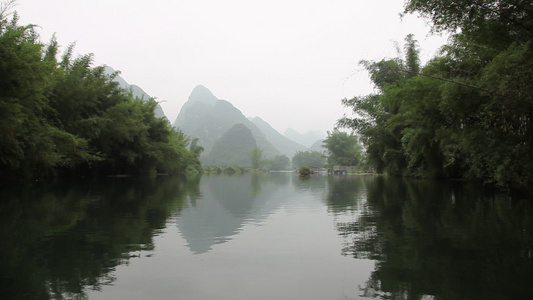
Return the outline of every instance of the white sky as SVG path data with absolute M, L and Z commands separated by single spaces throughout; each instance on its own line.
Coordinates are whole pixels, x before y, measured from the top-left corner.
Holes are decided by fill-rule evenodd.
M 172 124 L 195 85 L 201 84 L 210 89 L 217 98 L 229 101 L 248 117 L 260 116 L 282 133 L 289 127 L 303 133 L 309 130 L 331 130 L 337 121 L 347 110 L 341 106 L 340 99 L 372 93 L 368 75 L 357 63 L 362 59 L 378 59 L 396 56 L 395 41 L 402 46 L 406 34 L 414 33 L 421 46 L 421 58 L 425 61 L 435 55 L 437 49 L 447 41 L 444 37 L 428 35 L 429 29 L 420 17 L 409 15 L 400 20 L 404 0 L 269 0 L 265 1 L 241 0 L 143 0 L 19 0 L 15 9 L 19 14 L 21 25 L 35 24 L 40 26 L 39 32 L 43 41 L 47 43 L 54 32 L 63 50 L 71 43 L 76 41 L 75 54 L 94 53 L 96 65 L 106 64 L 121 72 L 121 76 L 131 84 L 136 84 L 158 100 Z

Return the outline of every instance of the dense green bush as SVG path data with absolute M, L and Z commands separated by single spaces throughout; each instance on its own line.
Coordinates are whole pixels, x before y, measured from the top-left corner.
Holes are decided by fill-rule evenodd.
M 146 101 L 136 99 L 129 93 L 120 88 L 113 79 L 118 74 L 106 75 L 103 66 L 93 67 L 93 55 L 83 55 L 73 59 L 73 46 L 69 46 L 58 60 L 58 46 L 54 36 L 46 46 L 39 41 L 33 25 L 19 26 L 16 13 L 9 21 L 5 7 L 0 12 L 0 175 L 27 178 L 49 176 L 61 173 L 79 175 L 134 174 L 174 173 L 183 172 L 191 165 L 199 165 L 198 156 L 186 148 L 189 140 L 183 133 L 172 128 L 167 119 L 154 117 L 154 109 L 157 104 L 153 99 Z
M 303 166 L 299 168 L 299 174 L 302 176 L 309 176 L 311 174 L 311 170 L 310 167 L 306 166 Z
M 411 0 L 406 2 L 406 12 L 420 13 L 431 20 L 434 30 L 452 32 L 450 42 L 442 48 L 442 53 L 424 65 L 420 64 L 418 44 L 412 35 L 407 36 L 404 51 L 404 57 L 360 62 L 368 71 L 376 89 L 376 93 L 351 99 L 344 99 L 342 104 L 354 110 L 354 117 L 344 117 L 338 124 L 357 131 L 366 148 L 368 164 L 380 172 L 405 176 L 479 179 L 504 186 L 515 185 L 527 186 L 533 179 L 533 131 L 531 119 L 533 112 L 533 14 L 530 5 L 517 1 L 454 1 L 454 6 L 448 1 Z

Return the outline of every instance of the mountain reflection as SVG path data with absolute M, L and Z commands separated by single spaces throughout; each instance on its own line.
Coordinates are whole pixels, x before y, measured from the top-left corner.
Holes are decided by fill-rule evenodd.
M 271 176 L 267 174 L 246 174 L 242 175 L 207 175 L 202 177 L 200 184 L 202 194 L 200 198 L 195 199 L 195 204 L 186 209 L 177 220 L 177 225 L 182 236 L 186 241 L 191 253 L 200 254 L 210 251 L 214 245 L 223 243 L 231 240 L 232 236 L 237 235 L 245 224 L 250 223 L 259 224 L 284 203 L 295 192 L 280 187 L 288 184 L 293 174 L 278 174 L 281 176 Z
M 346 241 L 341 254 L 359 258 L 369 258 L 377 260 L 376 267 L 365 286 L 360 287 L 363 297 L 386 299 L 525 299 L 530 297 L 530 284 L 533 277 L 533 209 L 529 200 L 516 195 L 492 193 L 478 187 L 453 183 L 434 183 L 380 177 L 366 182 L 366 202 L 360 214 L 350 222 L 337 222 L 337 229 Z
M 431 182 L 369 176 L 313 176 L 304 179 L 293 173 L 278 174 L 212 175 L 184 178 L 163 177 L 151 179 L 109 179 L 102 182 L 64 182 L 23 186 L 0 184 L 0 295 L 6 299 L 85 299 L 90 291 L 115 283 L 114 273 L 119 265 L 127 264 L 135 257 L 155 256 L 143 262 L 151 264 L 160 258 L 156 252 L 154 238 L 170 225 L 170 231 L 178 231 L 183 239 L 171 234 L 168 239 L 187 245 L 178 256 L 181 264 L 217 270 L 221 274 L 226 274 L 227 264 L 214 258 L 225 257 L 223 251 L 213 251 L 201 260 L 186 260 L 193 254 L 206 254 L 218 245 L 238 238 L 241 246 L 247 243 L 245 234 L 239 237 L 244 228 L 264 226 L 248 233 L 271 232 L 264 237 L 290 241 L 294 248 L 286 251 L 283 243 L 266 261 L 264 255 L 255 260 L 254 254 L 241 249 L 253 267 L 252 274 L 270 276 L 267 265 L 281 266 L 294 265 L 299 270 L 318 260 L 311 270 L 324 270 L 324 277 L 318 276 L 315 284 L 329 280 L 339 272 L 339 265 L 346 266 L 355 261 L 366 261 L 368 273 L 362 274 L 351 289 L 362 298 L 395 299 L 529 299 L 532 291 L 533 265 L 533 209 L 530 197 L 511 193 L 499 194 L 477 186 L 450 182 Z M 292 235 L 283 236 L 280 228 L 292 230 Z M 189 271 L 185 270 L 181 278 L 187 278 Z M 211 265 L 216 260 L 220 270 Z M 285 222 L 283 227 L 276 227 L 280 221 Z M 303 264 L 298 264 L 297 258 L 302 258 Z M 211 259 L 210 264 L 200 262 Z M 331 286 L 337 286 L 334 278 Z
M 148 251 L 153 249 L 153 238 L 165 225 L 167 218 L 175 211 L 181 210 L 186 194 L 196 194 L 198 183 L 196 179 L 164 178 L 138 180 L 128 179 L 110 179 L 102 183 L 67 182 L 26 186 L 4 185 L 0 191 L 0 229 L 2 227 L 0 249 L 0 285 L 3 299 L 66 299 L 79 298 L 83 299 L 87 288 L 97 290 L 115 280 L 110 274 L 118 265 L 127 263 L 131 257 L 139 255 L 140 251 Z

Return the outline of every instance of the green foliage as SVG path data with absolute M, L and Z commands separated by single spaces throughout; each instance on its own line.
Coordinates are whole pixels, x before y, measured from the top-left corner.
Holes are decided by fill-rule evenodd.
M 419 73 L 420 69 L 419 47 L 417 42 L 414 38 L 414 34 L 408 34 L 405 40 L 404 50 L 405 54 L 405 70 L 410 73 L 410 76 L 414 76 Z
M 443 48 L 441 55 L 431 60 L 417 71 L 418 48 L 412 34 L 406 38 L 404 59 L 398 58 L 374 62 L 362 61 L 377 89 L 377 94 L 342 100 L 344 105 L 353 109 L 355 118 L 344 117 L 337 124 L 357 131 L 366 147 L 368 160 L 379 172 L 402 175 L 428 177 L 450 177 L 473 178 L 505 185 L 525 185 L 533 179 L 533 135 L 530 121 L 533 110 L 533 57 L 532 40 L 533 11 L 530 6 L 514 1 L 455 1 L 453 5 L 446 1 L 408 1 L 405 12 L 419 12 L 431 20 L 436 31 L 460 29 Z
M 224 164 L 226 163 L 218 159 L 224 159 L 218 154 L 211 154 L 216 142 L 220 140 L 224 134 L 234 126 L 240 123 L 250 130 L 255 141 L 255 145 L 263 150 L 263 154 L 267 157 L 272 157 L 280 152 L 272 145 L 260 128 L 242 114 L 242 112 L 227 101 L 218 99 L 205 87 L 200 85 L 194 88 L 187 102 L 183 105 L 182 109 L 173 126 L 180 128 L 185 133 L 190 136 L 199 138 L 198 144 L 201 144 L 205 151 L 201 158 L 204 165 L 213 164 Z M 243 158 L 248 158 L 245 152 Z M 249 165 L 248 161 L 243 165 Z M 239 161 L 239 166 L 243 163 Z M 214 162 L 212 158 L 216 159 Z
M 56 149 L 53 137 L 61 135 L 46 123 L 46 115 L 49 109 L 47 104 L 46 97 L 50 90 L 50 82 L 49 77 L 52 71 L 51 66 L 41 60 L 42 45 L 37 42 L 37 38 L 32 26 L 18 26 L 18 17 L 16 13 L 10 21 L 7 18 L 3 9 L 0 15 L 0 172 L 4 172 L 19 175 L 28 175 L 32 172 L 37 171 L 45 172 L 58 163 L 62 155 L 61 149 Z
M 268 162 L 270 171 L 271 170 L 286 170 L 289 168 L 290 162 L 290 158 L 285 155 L 278 155 L 267 161 Z
M 529 1 L 504 0 L 503 1 L 487 0 L 474 1 L 470 0 L 451 1 L 447 0 L 410 0 L 406 2 L 405 13 L 411 13 L 416 12 L 421 14 L 432 22 L 434 30 L 439 31 L 449 30 L 454 32 L 458 30 L 474 33 L 479 36 L 494 33 L 504 33 L 504 35 L 500 35 L 500 39 L 509 38 L 516 40 L 530 40 L 533 27 L 533 9 Z M 487 24 L 491 24 L 493 27 L 488 30 Z
M 126 263 L 132 258 L 139 255 L 139 251 L 146 251 L 154 248 L 154 238 L 172 214 L 186 207 L 188 199 L 198 195 L 199 183 L 197 177 L 185 178 L 178 176 L 162 176 L 152 179 L 122 178 L 118 180 L 106 180 L 105 184 L 99 184 L 91 180 L 58 180 L 39 182 L 32 181 L 7 185 L 4 179 L 0 188 L 0 225 L 3 229 L 1 234 L 0 254 L 2 258 L 0 276 L 5 279 L 2 283 L 2 296 L 7 299 L 85 299 L 90 298 L 86 293 L 91 289 L 98 289 L 114 281 L 112 274 L 118 265 Z
M 192 153 L 193 152 L 198 158 L 204 150 L 204 147 L 199 145 L 197 145 L 199 138 L 194 138 L 191 142 L 189 149 Z
M 292 161 L 293 167 L 298 168 L 302 167 L 303 166 L 312 166 L 321 167 L 323 166 L 325 162 L 325 158 L 323 154 L 317 151 L 299 151 L 293 156 Z
M 361 286 L 362 297 L 381 299 L 422 299 L 434 297 L 440 299 L 515 299 L 528 298 L 531 292 L 526 288 L 532 273 L 530 256 L 522 254 L 530 248 L 533 225 L 531 217 L 533 207 L 527 196 L 510 193 L 494 193 L 490 188 L 476 184 L 461 184 L 443 181 L 406 180 L 381 176 L 372 181 L 366 181 L 366 192 L 369 211 L 363 216 L 349 222 L 338 222 L 337 229 L 346 242 L 341 253 L 357 258 L 378 261 L 367 283 Z M 342 185 L 332 187 L 336 199 L 350 199 L 350 194 L 343 194 Z M 345 203 L 344 210 L 354 207 L 352 203 Z
M 222 135 L 222 136 L 214 145 L 209 155 L 208 164 L 213 165 L 231 165 L 247 167 L 251 166 L 249 154 L 252 149 L 257 147 L 255 139 L 252 134 L 251 130 L 244 125 L 240 123 L 235 125 Z
M 253 147 L 252 149 L 251 147 L 249 154 L 251 165 L 252 168 L 255 169 L 259 169 L 261 166 L 261 161 L 263 153 L 262 149 L 258 147 Z
M 4 7 L 0 13 L 0 175 L 31 177 L 40 177 L 58 173 L 91 174 L 152 174 L 156 172 L 174 173 L 184 171 L 190 164 L 200 166 L 197 154 L 201 152 L 199 147 L 192 152 L 186 149 L 188 140 L 183 133 L 175 131 L 164 118 L 156 118 L 153 113 L 157 103 L 152 99 L 145 101 L 134 99 L 131 94 L 121 89 L 113 79 L 117 74 L 105 75 L 103 66 L 93 67 L 93 56 L 89 54 L 73 58 L 73 45 L 69 46 L 58 61 L 58 45 L 54 36 L 47 47 L 41 44 L 32 26 L 19 26 L 16 13 L 11 20 L 6 19 Z
M 257 171 L 246 167 L 234 166 L 210 166 L 208 165 L 203 168 L 202 172 L 208 173 L 221 174 L 221 173 L 228 174 L 232 174 L 239 173 L 239 174 L 248 172 L 253 171 Z
M 310 167 L 306 166 L 303 166 L 299 168 L 299 174 L 302 176 L 309 176 L 311 174 L 311 170 Z
M 329 153 L 327 160 L 328 166 L 332 167 L 336 165 L 347 166 L 354 166 L 358 165 L 362 158 L 362 146 L 358 142 L 357 135 L 347 133 L 336 130 L 332 132 L 328 132 L 328 136 L 323 143 L 323 147 L 326 148 Z
M 221 169 L 224 174 L 230 174 L 241 173 L 245 172 L 245 169 L 240 167 L 234 166 L 227 166 Z
M 204 151 L 204 147 L 197 144 L 199 139 L 200 138 L 195 138 L 190 142 L 189 149 L 189 150 L 192 155 L 192 158 L 190 154 L 189 156 L 191 161 L 187 169 L 187 173 L 200 173 L 203 171 L 200 160 L 200 156 L 203 151 Z
M 175 131 L 165 119 L 155 117 L 154 110 L 157 104 L 153 99 L 146 100 L 133 99 L 131 95 L 118 87 L 118 83 L 112 81 L 115 75 L 105 75 L 103 67 L 92 68 L 92 55 L 82 56 L 71 61 L 70 49 L 63 55 L 58 79 L 49 101 L 55 113 L 52 120 L 59 127 L 88 141 L 89 151 L 96 159 L 89 159 L 79 167 L 86 172 L 91 169 L 104 174 L 152 174 L 156 172 L 173 173 L 184 171 L 191 164 L 197 164 L 198 158 L 186 148 L 188 139 L 181 133 Z

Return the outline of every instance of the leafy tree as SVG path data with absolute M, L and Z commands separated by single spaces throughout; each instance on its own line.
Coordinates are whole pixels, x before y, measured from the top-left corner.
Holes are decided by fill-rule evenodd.
M 310 167 L 306 166 L 301 166 L 298 171 L 301 176 L 309 176 L 311 174 L 311 170 Z
M 1 284 L 3 297 L 7 299 L 87 299 L 87 289 L 97 289 L 114 281 L 110 275 L 117 266 L 126 263 L 137 251 L 153 249 L 153 238 L 171 215 L 185 206 L 189 198 L 197 197 L 199 181 L 197 177 L 175 177 L 165 176 L 153 180 L 141 179 L 122 180 L 98 184 L 89 180 L 58 180 L 44 184 L 32 181 L 6 187 L 4 184 L 0 190 L 0 199 L 9 205 L 2 205 L 0 212 L 0 226 L 4 229 L 1 234 L 0 254 L 3 258 L 0 262 L 0 275 L 3 279 Z M 70 254 L 65 254 L 64 248 L 69 248 Z
M 317 151 L 299 151 L 293 156 L 292 161 L 293 167 L 298 168 L 302 167 L 303 166 L 316 166 L 321 167 L 323 166 L 325 162 L 325 158 L 323 154 Z
M 262 149 L 258 147 L 254 147 L 250 149 L 249 156 L 250 157 L 251 165 L 253 169 L 257 169 L 261 167 L 261 161 L 263 153 Z
M 442 130 L 446 138 L 444 153 L 447 162 L 460 162 L 465 176 L 480 178 L 502 184 L 512 183 L 526 184 L 533 176 L 532 135 L 530 118 L 533 111 L 533 91 L 531 66 L 533 61 L 532 40 L 533 8 L 524 1 L 459 1 L 453 6 L 448 6 L 442 1 L 409 1 L 405 12 L 420 12 L 432 21 L 435 31 L 462 31 L 452 36 L 451 44 L 445 47 L 444 57 L 438 67 L 441 76 L 457 84 L 443 86 L 443 97 L 440 105 L 447 118 L 454 121 L 450 125 Z
M 191 142 L 189 148 L 190 151 L 194 153 L 198 158 L 204 150 L 204 147 L 199 145 L 197 145 L 199 138 L 194 138 Z
M 338 124 L 357 131 L 366 147 L 369 162 L 380 172 L 403 175 L 429 177 L 453 177 L 474 178 L 503 185 L 516 184 L 524 186 L 533 178 L 533 159 L 531 117 L 533 110 L 533 72 L 531 68 L 533 61 L 532 36 L 533 8 L 521 1 L 454 1 L 452 6 L 449 1 L 407 0 L 405 13 L 418 12 L 427 17 L 433 22 L 434 30 L 455 32 L 447 45 L 443 46 L 440 56 L 431 60 L 424 66 L 419 66 L 418 48 L 412 35 L 406 37 L 405 58 L 385 59 L 376 62 L 362 61 L 377 89 L 375 94 L 343 100 L 343 104 L 353 109 L 354 117 L 346 117 L 339 120 Z
M 42 55 L 43 46 L 38 42 L 38 37 L 32 25 L 24 26 L 18 25 L 18 17 L 16 13 L 9 21 L 8 12 L 14 1 L 1 8 L 0 13 L 0 173 L 14 174 L 29 177 L 36 172 L 47 173 L 56 165 L 64 163 L 63 157 L 70 151 L 72 146 L 84 147 L 83 142 L 68 134 L 51 126 L 45 121 L 50 109 L 46 98 L 50 91 L 50 79 L 53 69 L 48 63 L 43 62 Z
M 190 142 L 189 149 L 189 150 L 191 154 L 192 161 L 188 163 L 188 172 L 200 173 L 204 171 L 201 165 L 200 156 L 203 151 L 204 151 L 204 147 L 197 144 L 199 140 L 199 138 L 195 138 Z
M 394 92 L 388 93 L 388 91 L 396 91 L 409 77 L 408 68 L 415 68 L 406 63 L 401 58 L 385 59 L 377 62 L 365 61 L 360 62 L 368 71 L 373 82 L 379 93 L 342 100 L 343 105 L 351 107 L 356 115 L 355 118 L 343 117 L 338 122 L 338 126 L 349 128 L 357 132 L 361 136 L 361 140 L 366 146 L 369 163 L 380 173 L 385 172 L 392 174 L 402 174 L 407 163 L 402 151 L 401 134 L 403 127 L 400 123 L 395 126 L 389 126 L 389 120 L 400 113 L 401 102 L 397 97 L 393 96 Z M 416 47 L 405 47 L 414 50 L 409 53 L 411 61 L 416 62 Z
M 93 56 L 89 54 L 73 58 L 73 45 L 68 46 L 60 60 L 57 59 L 58 45 L 54 36 L 47 47 L 40 43 L 32 25 L 18 26 L 18 17 L 15 13 L 10 21 L 6 14 L 13 1 L 0 8 L 0 175 L 11 175 L 27 177 L 47 176 L 58 173 L 103 174 L 117 173 L 146 174 L 157 172 L 183 172 L 189 164 L 199 164 L 197 156 L 186 148 L 188 139 L 180 132 L 174 130 L 165 118 L 155 118 L 154 111 L 157 104 L 152 98 L 146 101 L 133 98 L 132 94 L 121 89 L 113 79 L 118 73 L 106 75 L 103 66 L 93 67 Z
M 492 0 L 466 0 L 454 1 L 451 3 L 447 0 L 406 0 L 405 13 L 410 13 L 417 12 L 421 14 L 432 22 L 433 29 L 437 31 L 453 31 L 460 30 L 463 32 L 474 32 L 480 35 L 492 34 L 488 31 L 492 31 L 495 34 L 505 34 L 499 38 L 507 37 L 516 40 L 530 40 L 533 32 L 533 8 L 529 1 L 509 0 L 498 1 Z
M 404 67 L 405 71 L 410 72 L 409 76 L 414 76 L 418 74 L 420 70 L 420 63 L 419 52 L 420 52 L 417 40 L 415 40 L 413 34 L 408 34 L 405 40 L 404 50 L 405 56 L 405 65 Z
M 329 153 L 327 160 L 329 166 L 331 167 L 337 165 L 350 166 L 354 166 L 358 164 L 361 160 L 362 153 L 362 148 L 358 141 L 357 137 L 352 133 L 350 134 L 336 130 L 332 132 L 328 132 L 328 136 L 323 143 L 323 147 L 327 149 Z
M 270 169 L 273 170 L 286 170 L 289 166 L 290 162 L 290 158 L 285 155 L 276 155 L 275 157 L 269 160 L 268 161 L 270 165 Z
M 439 299 L 497 299 L 501 297 L 511 299 L 527 298 L 531 292 L 529 288 L 515 288 L 526 286 L 532 272 L 530 257 L 521 253 L 530 247 L 529 240 L 523 238 L 525 231 L 529 237 L 533 227 L 530 216 L 532 207 L 528 205 L 515 205 L 522 202 L 508 201 L 515 197 L 508 193 L 493 193 L 485 186 L 474 184 L 451 184 L 445 181 L 412 181 L 389 177 L 381 177 L 365 182 L 368 207 L 368 213 L 350 222 L 339 222 L 336 227 L 347 242 L 342 250 L 342 254 L 378 261 L 366 285 L 360 286 L 363 297 L 382 299 L 418 299 L 431 298 L 423 295 L 431 295 Z M 346 210 L 353 208 L 353 204 L 340 202 L 334 207 Z M 338 190 L 335 199 L 350 199 L 350 195 Z M 487 265 L 487 261 L 495 262 Z
M 64 54 L 59 64 L 58 79 L 50 98 L 52 107 L 55 112 L 51 121 L 57 126 L 87 141 L 91 158 L 81 162 L 77 169 L 99 173 L 108 173 L 148 174 L 156 172 L 177 172 L 186 168 L 187 164 L 197 161 L 186 148 L 187 142 L 185 136 L 175 133 L 166 119 L 155 117 L 154 112 L 157 103 L 152 99 L 145 101 L 133 98 L 132 94 L 121 89 L 113 79 L 117 74 L 106 75 L 102 66 L 92 68 L 92 55 L 84 55 L 72 60 L 72 44 Z

